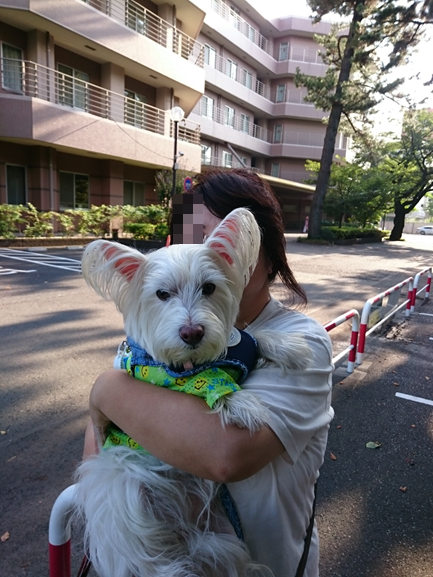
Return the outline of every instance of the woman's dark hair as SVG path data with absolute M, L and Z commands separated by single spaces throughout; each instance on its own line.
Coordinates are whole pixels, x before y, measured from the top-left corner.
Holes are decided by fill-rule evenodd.
M 272 272 L 269 276 L 269 281 L 271 285 L 278 275 L 293 297 L 297 295 L 303 304 L 307 304 L 307 298 L 305 292 L 296 280 L 288 264 L 285 251 L 286 245 L 281 206 L 269 184 L 256 173 L 246 169 L 233 169 L 229 171 L 219 170 L 213 170 L 197 176 L 191 192 L 203 194 L 203 202 L 207 209 L 215 216 L 222 219 L 234 209 L 242 207 L 248 208 L 253 214 L 262 232 L 262 243 L 272 263 Z

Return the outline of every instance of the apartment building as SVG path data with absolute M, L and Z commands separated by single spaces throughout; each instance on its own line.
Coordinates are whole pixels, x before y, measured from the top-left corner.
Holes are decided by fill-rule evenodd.
M 305 91 L 294 87 L 295 69 L 317 76 L 325 72 L 313 34 L 330 32 L 330 23 L 313 24 L 309 19 L 290 17 L 268 21 L 244 0 L 154 0 L 0 0 L 1 85 L 0 90 L 0 203 L 17 204 L 31 202 L 43 211 L 88 207 L 92 204 L 145 204 L 157 201 L 154 186 L 155 171 L 173 166 L 174 126 L 169 110 L 179 105 L 186 114 L 178 126 L 179 167 L 193 174 L 213 166 L 251 166 L 272 184 L 282 204 L 287 229 L 301 229 L 309 209 L 313 188 L 305 184 L 305 159 L 320 159 L 324 134 L 323 113 L 304 101 Z M 346 140 L 339 136 L 336 154 L 345 156 Z
M 326 126 L 322 123 L 325 113 L 304 100 L 307 90 L 296 88 L 294 78 L 297 68 L 309 75 L 324 75 L 326 67 L 321 60 L 313 34 L 329 34 L 332 25 L 326 21 L 314 25 L 309 18 L 287 17 L 269 21 L 244 0 L 210 0 L 207 6 L 205 19 L 198 39 L 205 47 L 205 92 L 189 117 L 201 125 L 202 170 L 209 166 L 252 166 L 269 181 L 278 195 L 283 206 L 286 228 L 301 229 L 309 210 L 313 188 L 302 183 L 308 176 L 304 166 L 307 159 L 320 160 Z M 347 139 L 339 134 L 335 153 L 345 157 Z
M 188 115 L 204 91 L 204 47 L 195 40 L 204 20 L 204 11 L 187 0 L 160 3 L 144 0 L 0 0 L 1 85 L 0 90 L 0 203 L 17 204 L 31 202 L 41 210 L 59 210 L 88 207 L 92 204 L 143 204 L 157 201 L 154 190 L 155 171 L 173 166 L 173 124 L 169 111 L 179 105 Z M 183 166 L 192 172 L 200 171 L 200 126 L 189 119 L 179 122 L 179 139 L 182 143 Z

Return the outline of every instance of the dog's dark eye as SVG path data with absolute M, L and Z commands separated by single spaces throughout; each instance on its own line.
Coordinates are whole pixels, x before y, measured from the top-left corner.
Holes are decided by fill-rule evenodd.
M 202 287 L 202 294 L 205 295 L 210 295 L 214 292 L 216 287 L 215 286 L 213 283 L 205 283 Z
M 165 301 L 169 299 L 170 297 L 170 293 L 166 291 L 162 290 L 157 290 L 156 293 L 156 295 L 160 300 Z

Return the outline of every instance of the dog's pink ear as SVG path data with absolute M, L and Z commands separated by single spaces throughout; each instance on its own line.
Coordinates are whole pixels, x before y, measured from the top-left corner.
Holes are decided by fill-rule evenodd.
M 228 264 L 237 269 L 247 282 L 252 271 L 257 261 L 261 242 L 261 237 L 260 230 L 252 213 L 248 210 L 244 208 L 238 208 L 228 214 L 226 218 L 219 224 L 206 241 L 205 245 L 218 253 Z
M 115 243 L 107 242 L 105 240 L 105 246 L 101 247 L 102 253 L 107 261 L 112 261 L 114 268 L 129 281 L 132 279 L 141 263 L 142 263 L 142 259 L 137 258 L 137 255 L 132 255 L 124 256 L 125 254 L 124 250 L 119 249 Z

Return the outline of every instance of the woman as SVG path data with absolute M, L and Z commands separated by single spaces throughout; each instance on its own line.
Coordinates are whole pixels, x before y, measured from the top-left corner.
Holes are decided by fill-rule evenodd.
M 252 436 L 247 430 L 233 426 L 222 428 L 218 415 L 209 414 L 207 406 L 201 399 L 144 383 L 117 371 L 106 372 L 95 381 L 90 398 L 91 423 L 86 434 L 85 456 L 95 451 L 93 427 L 103 431 L 111 420 L 155 456 L 172 465 L 196 475 L 226 484 L 237 508 L 246 543 L 254 559 L 270 567 L 276 577 L 295 577 L 304 549 L 304 543 L 313 509 L 314 487 L 326 448 L 328 427 L 334 413 L 330 405 L 331 388 L 332 352 L 329 337 L 321 325 L 300 313 L 286 308 L 270 296 L 270 285 L 278 276 L 287 289 L 291 303 L 298 297 L 305 304 L 306 297 L 287 264 L 283 223 L 280 206 L 269 186 L 255 173 L 241 169 L 228 172 L 217 171 L 201 176 L 193 191 L 203 195 L 203 235 L 208 235 L 227 214 L 238 207 L 247 207 L 253 212 L 262 232 L 262 246 L 257 266 L 243 295 L 236 327 L 248 330 L 266 329 L 305 334 L 314 357 L 308 369 L 284 374 L 274 368 L 264 368 L 252 372 L 242 386 L 259 395 L 270 409 L 271 423 Z M 314 526 L 304 577 L 318 577 L 319 550 L 317 532 Z

